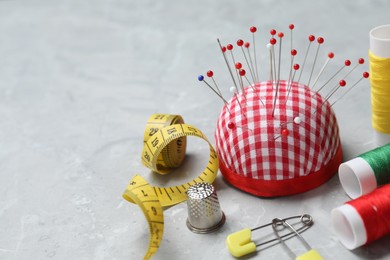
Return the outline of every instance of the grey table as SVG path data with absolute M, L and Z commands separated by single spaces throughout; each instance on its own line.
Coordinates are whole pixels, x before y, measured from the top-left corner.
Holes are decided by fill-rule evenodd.
M 390 2 L 385 0 L 315 1 L 126 1 L 122 0 L 106 1 L 0 1 L 0 259 L 142 259 L 149 237 L 146 222 L 139 208 L 123 200 L 121 195 L 132 175 L 138 172 L 153 184 L 175 184 L 174 175 L 166 180 L 155 176 L 140 163 L 144 125 L 152 113 L 181 114 L 187 122 L 198 127 L 211 141 L 222 102 L 195 78 L 212 67 L 225 96 L 229 95 L 230 81 L 216 42 L 218 37 L 225 43 L 241 38 L 250 39 L 249 26 L 256 25 L 265 40 L 270 28 L 287 31 L 288 24 L 295 23 L 295 43 L 299 51 L 305 51 L 308 34 L 314 34 L 326 38 L 322 56 L 328 51 L 334 51 L 339 62 L 346 58 L 367 58 L 369 29 L 389 22 Z M 227 217 L 226 225 L 218 232 L 207 235 L 192 234 L 186 227 L 187 210 L 185 202 L 165 211 L 165 231 L 163 241 L 154 259 L 233 259 L 225 247 L 226 235 L 245 227 L 254 227 L 268 222 L 273 218 L 308 213 L 316 220 L 314 226 L 304 233 L 304 238 L 327 259 L 390 259 L 389 237 L 351 252 L 339 243 L 331 229 L 330 210 L 349 200 L 336 177 L 320 187 L 304 194 L 274 199 L 262 199 L 244 193 L 230 186 L 218 175 L 216 185 L 221 206 Z M 369 81 L 365 81 L 334 107 L 339 123 L 345 161 L 373 147 L 371 122 Z M 208 144 L 189 138 L 188 157 L 178 173 L 190 177 L 201 170 L 208 155 Z M 253 259 L 290 259 L 280 244 L 259 252 Z M 304 252 L 302 245 L 292 240 L 288 243 L 296 253 Z M 266 47 L 262 56 L 259 62 L 267 65 Z M 260 76 L 267 79 L 266 72 Z

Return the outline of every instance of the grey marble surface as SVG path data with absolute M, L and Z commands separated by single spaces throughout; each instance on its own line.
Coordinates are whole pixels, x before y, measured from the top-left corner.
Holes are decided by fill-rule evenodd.
M 256 24 L 265 41 L 269 29 L 286 30 L 289 23 L 296 23 L 295 43 L 299 51 L 304 52 L 309 34 L 322 35 L 327 40 L 322 51 L 335 51 L 338 64 L 346 58 L 367 58 L 369 29 L 389 22 L 390 1 L 384 0 L 277 1 L 273 0 L 253 1 L 129 1 L 121 0 L 105 1 L 79 0 L 57 1 L 9 1 L 0 0 L 0 259 L 142 259 L 149 239 L 146 222 L 138 207 L 123 200 L 121 195 L 130 178 L 137 172 L 154 184 L 174 184 L 174 176 L 164 180 L 156 177 L 140 163 L 144 125 L 152 113 L 181 114 L 187 122 L 198 127 L 213 141 L 213 133 L 222 103 L 197 81 L 196 76 L 212 67 L 225 96 L 229 93 L 230 81 L 216 43 L 218 36 L 225 44 L 242 37 L 250 39 L 249 27 Z M 316 220 L 314 226 L 304 233 L 304 237 L 326 259 L 390 259 L 390 236 L 353 251 L 346 250 L 337 240 L 330 227 L 330 210 L 349 200 L 336 177 L 320 187 L 300 195 L 274 199 L 263 199 L 251 196 L 231 187 L 219 174 L 216 184 L 221 206 L 227 217 L 226 225 L 218 232 L 207 235 L 192 234 L 186 227 L 187 210 L 185 202 L 165 210 L 165 231 L 163 241 L 154 259 L 233 259 L 225 247 L 226 235 L 245 227 L 254 227 L 268 222 L 273 218 L 308 213 Z M 369 83 L 365 81 L 334 106 L 340 127 L 345 161 L 373 147 L 372 138 Z M 202 170 L 208 155 L 207 144 L 190 139 L 187 158 L 182 168 L 172 174 L 185 174 L 190 177 Z M 246 259 L 290 259 L 280 245 L 260 251 Z M 302 245 L 291 240 L 289 244 L 296 253 L 303 253 Z M 261 55 L 260 63 L 267 64 L 266 50 L 263 46 Z M 258 233 L 263 237 L 270 230 Z M 260 75 L 266 80 L 267 73 Z

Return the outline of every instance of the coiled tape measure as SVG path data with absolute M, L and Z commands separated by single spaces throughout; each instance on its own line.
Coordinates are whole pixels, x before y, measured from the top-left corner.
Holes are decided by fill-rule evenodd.
M 154 114 L 149 119 L 144 134 L 144 145 L 141 158 L 144 165 L 153 171 L 160 174 L 167 174 L 172 168 L 176 168 L 180 166 L 185 156 L 186 148 L 186 136 L 195 136 L 203 139 L 209 144 L 210 152 L 210 157 L 207 165 L 203 172 L 197 177 L 191 181 L 177 186 L 167 187 L 158 187 L 152 186 L 144 179 L 140 176 L 136 175 L 132 178 L 123 195 L 124 199 L 139 206 L 143 212 L 148 222 L 150 233 L 149 245 L 146 253 L 143 259 L 149 259 L 158 249 L 162 238 L 164 226 L 163 207 L 175 205 L 188 199 L 186 192 L 189 187 L 200 182 L 212 183 L 215 179 L 218 171 L 218 159 L 215 151 L 212 145 L 200 130 L 192 126 L 185 124 L 181 116 L 177 115 L 161 114 Z

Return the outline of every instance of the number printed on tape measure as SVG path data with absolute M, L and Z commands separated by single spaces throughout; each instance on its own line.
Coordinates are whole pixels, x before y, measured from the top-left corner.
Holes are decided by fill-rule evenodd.
M 184 158 L 186 147 L 186 136 L 193 136 L 202 138 L 209 144 L 210 152 L 210 156 L 209 161 L 202 173 L 191 181 L 180 185 L 169 187 L 155 187 L 150 185 L 140 175 L 135 175 L 128 185 L 123 195 L 124 198 L 130 202 L 138 205 L 142 210 L 148 222 L 150 233 L 150 239 L 148 249 L 143 259 L 149 259 L 157 250 L 160 244 L 162 238 L 164 227 L 164 220 L 162 207 L 175 205 L 186 200 L 187 196 L 186 192 L 189 187 L 197 183 L 202 182 L 212 183 L 215 179 L 218 171 L 218 159 L 214 148 L 200 130 L 192 126 L 184 124 L 184 120 L 180 116 L 176 115 L 155 114 L 150 117 L 147 124 L 144 135 L 144 145 L 141 158 L 144 165 L 153 171 L 160 174 L 165 174 L 169 172 L 172 167 L 178 167 Z

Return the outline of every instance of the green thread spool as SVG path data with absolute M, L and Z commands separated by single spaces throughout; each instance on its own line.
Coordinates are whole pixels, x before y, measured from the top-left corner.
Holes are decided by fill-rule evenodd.
M 342 163 L 339 167 L 339 178 L 345 192 L 353 199 L 357 198 L 363 195 L 370 193 L 378 187 L 385 184 L 390 183 L 390 142 L 389 144 L 382 146 L 368 152 L 364 153 L 349 161 Z

